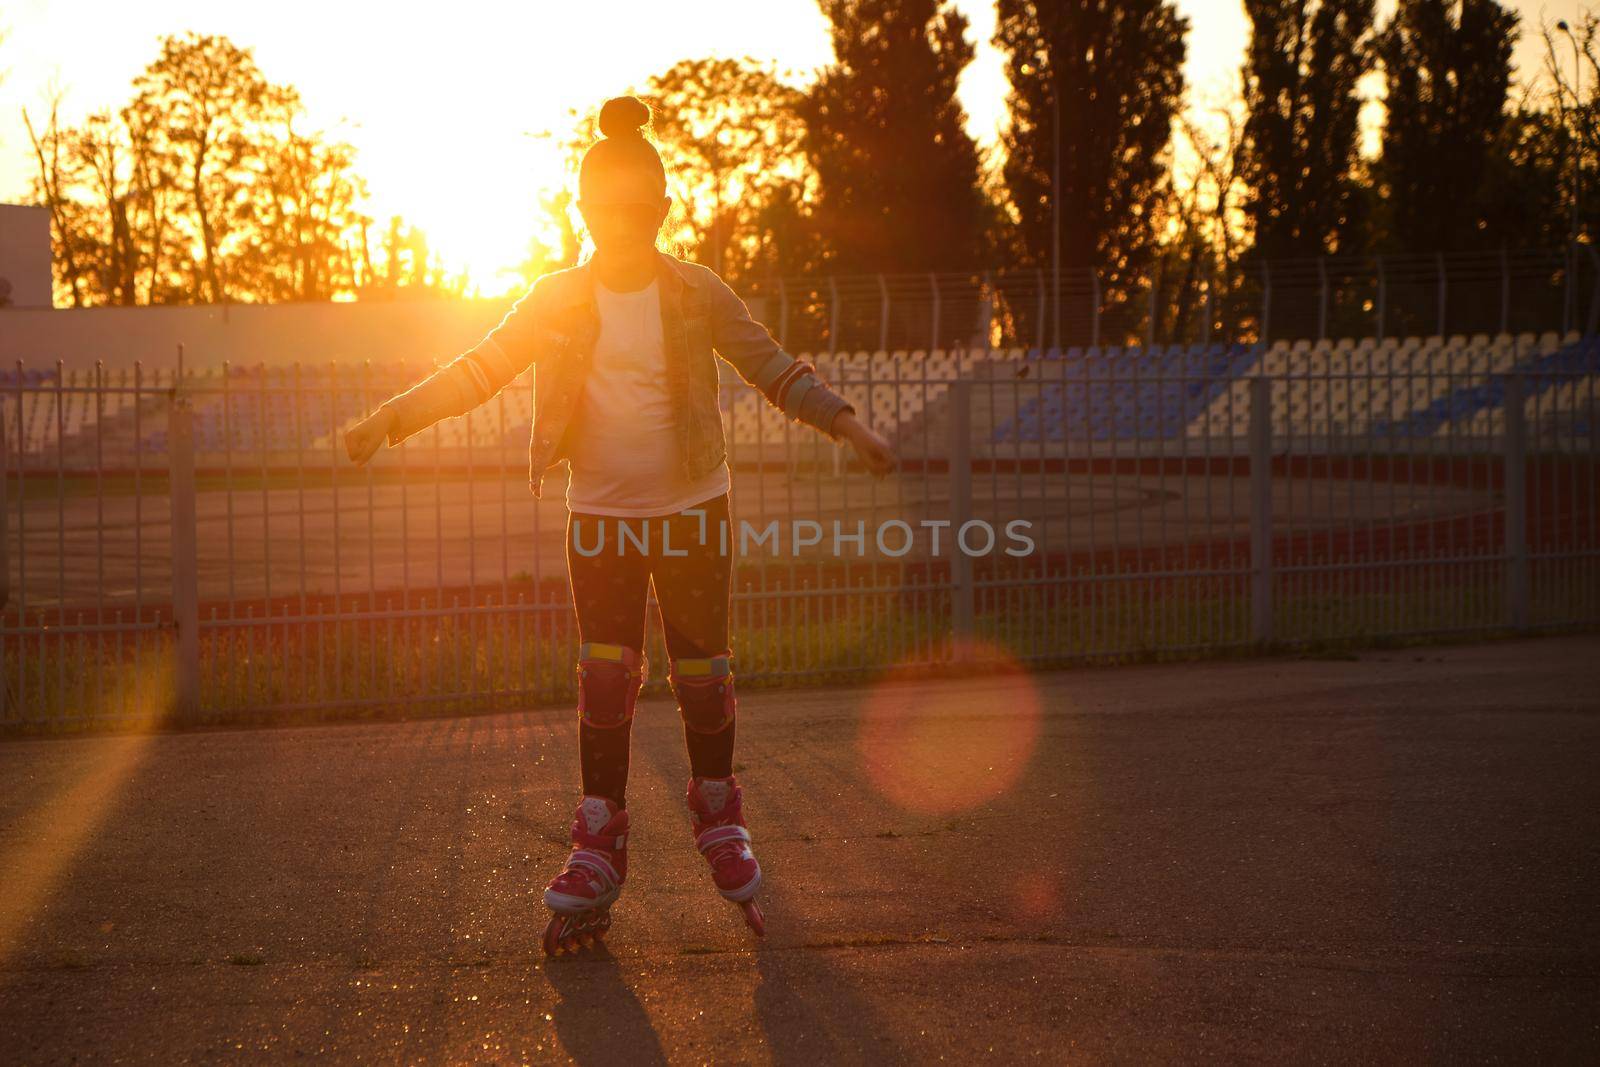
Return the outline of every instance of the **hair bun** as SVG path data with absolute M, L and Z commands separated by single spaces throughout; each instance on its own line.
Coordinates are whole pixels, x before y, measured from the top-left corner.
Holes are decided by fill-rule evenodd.
M 602 107 L 598 120 L 601 133 L 607 137 L 642 136 L 641 128 L 649 124 L 652 115 L 647 104 L 633 96 L 629 95 L 608 99 Z

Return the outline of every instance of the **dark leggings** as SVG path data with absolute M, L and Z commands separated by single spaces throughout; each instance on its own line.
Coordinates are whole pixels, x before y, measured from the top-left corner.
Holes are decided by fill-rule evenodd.
M 672 515 L 647 518 L 626 518 L 569 512 L 566 535 L 566 554 L 580 640 L 624 645 L 642 652 L 644 645 L 647 588 L 653 580 L 666 649 L 672 658 L 708 658 L 730 650 L 729 625 L 731 557 L 721 541 L 733 539 L 729 496 L 725 493 Z M 606 796 L 624 807 L 632 721 L 613 727 L 594 727 L 579 720 L 580 756 L 584 794 Z M 736 725 L 732 722 L 712 735 L 683 728 L 693 776 L 730 777 Z M 665 676 L 667 665 L 650 664 L 651 676 Z M 623 537 L 624 525 L 633 539 Z

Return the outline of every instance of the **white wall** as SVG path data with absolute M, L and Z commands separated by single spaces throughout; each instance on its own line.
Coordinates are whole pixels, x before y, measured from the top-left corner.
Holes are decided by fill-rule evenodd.
M 0 368 L 11 369 L 20 358 L 27 367 L 53 366 L 59 357 L 67 369 L 92 368 L 98 358 L 110 369 L 132 366 L 136 359 L 151 369 L 176 366 L 178 345 L 183 343 L 185 367 L 219 366 L 226 359 L 237 365 L 310 363 L 406 360 L 421 367 L 451 358 L 475 345 L 506 313 L 514 298 L 490 300 L 419 300 L 387 302 L 254 304 L 108 307 L 82 309 L 0 308 Z M 762 299 L 747 300 L 752 314 L 760 320 L 766 309 Z
M 19 358 L 29 367 L 50 366 L 60 357 L 68 368 L 92 367 L 98 358 L 109 368 L 130 367 L 138 359 L 150 368 L 175 366 L 180 342 L 186 367 L 216 366 L 222 363 L 284 365 L 301 363 L 407 360 L 424 367 L 433 359 L 446 360 L 473 346 L 504 314 L 512 301 L 504 300 L 425 300 L 384 302 L 114 307 L 79 309 L 0 308 L 0 364 L 10 369 Z
M 14 308 L 50 308 L 52 300 L 52 259 L 50 223 L 48 209 L 42 206 L 0 204 L 0 278 L 9 284 L 9 299 L 3 302 Z M 0 285 L 0 293 L 6 289 L 6 285 Z

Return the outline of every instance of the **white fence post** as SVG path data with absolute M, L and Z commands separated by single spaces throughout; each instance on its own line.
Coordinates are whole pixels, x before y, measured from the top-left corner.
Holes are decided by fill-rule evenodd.
M 172 608 L 175 631 L 174 697 L 173 716 L 179 723 L 196 721 L 199 716 L 199 674 L 196 504 L 193 445 L 193 410 L 180 378 L 171 395 L 168 432 L 171 539 Z
M 1091 346 L 1098 347 L 1100 343 L 1101 288 L 1097 272 L 1091 268 L 1089 273 L 1092 293 L 1092 299 Z M 1061 355 L 1058 327 L 1057 342 L 1057 356 Z
M 1270 266 L 1270 260 L 1262 259 L 1262 289 L 1261 318 L 1259 334 L 1259 342 L 1264 345 L 1268 343 L 1270 339 L 1272 304 L 1272 274 Z
M 1248 435 L 1250 466 L 1250 517 L 1252 638 L 1258 644 L 1266 644 L 1273 639 L 1273 602 L 1271 486 L 1271 379 L 1264 375 L 1251 379 Z
M 9 474 L 9 445 L 4 414 L 4 403 L 0 401 L 0 619 L 9 601 L 8 518 L 9 514 L 8 486 Z M 11 711 L 9 705 L 4 642 L 0 639 L 0 722 L 7 721 Z
M 1383 257 L 1379 255 L 1374 258 L 1377 284 L 1377 297 L 1375 305 L 1376 326 L 1375 333 L 1376 339 L 1381 341 L 1385 340 L 1387 301 L 1387 278 L 1383 263 Z
M 843 392 L 845 364 L 839 353 L 834 353 L 825 363 L 822 357 L 818 358 L 818 369 L 824 376 L 824 380 L 839 382 Z M 842 443 L 835 443 L 835 447 L 830 449 L 831 456 L 832 476 L 837 480 L 843 476 L 844 448 Z M 866 394 L 862 407 L 870 412 L 873 397 L 872 392 L 872 366 L 873 354 L 868 353 L 865 388 Z M 819 442 L 824 439 L 816 438 Z
M 882 351 L 887 351 L 889 347 L 888 338 L 889 334 L 890 298 L 884 275 L 880 272 L 876 275 L 880 298 L 880 325 L 878 349 Z
M 1500 333 L 1510 334 L 1510 310 L 1511 304 L 1510 271 L 1506 246 L 1502 245 L 1500 253 L 1501 288 Z
M 1035 269 L 1035 277 L 1038 300 L 1037 323 L 1037 344 L 1041 355 L 1047 351 L 1046 317 L 1046 300 L 1047 292 L 1041 269 Z
M 1577 260 L 1575 243 L 1568 242 L 1565 254 L 1565 266 L 1563 272 L 1563 318 L 1562 333 L 1563 337 L 1572 330 L 1575 296 L 1574 274 Z
M 828 346 L 836 353 L 842 351 L 839 336 L 839 298 L 835 276 L 830 275 L 828 279 L 830 299 L 829 304 L 829 310 L 830 316 Z
M 1506 589 L 1507 623 L 1513 629 L 1521 630 L 1527 628 L 1529 613 L 1529 566 L 1526 523 L 1526 427 L 1524 405 L 1526 392 L 1524 376 L 1518 372 L 1507 375 L 1504 399 L 1505 418 L 1504 465 L 1504 533 L 1506 549 Z
M 1144 343 L 1144 347 L 1147 352 L 1154 346 L 1155 342 L 1158 313 L 1158 302 L 1160 279 L 1160 266 L 1159 261 L 1152 267 L 1150 284 L 1147 295 L 1147 318 Z
M 1443 253 L 1439 251 L 1436 255 L 1436 263 L 1438 276 L 1437 291 L 1437 334 L 1442 337 L 1447 334 L 1448 280 L 1446 265 Z
M 977 346 L 988 350 L 992 345 L 994 318 L 994 288 L 990 271 L 984 272 L 979 305 L 977 329 L 981 341 Z
M 1326 261 L 1326 256 L 1319 255 L 1317 259 L 1319 282 L 1318 337 L 1319 342 L 1327 340 L 1328 328 L 1329 282 Z
M 961 548 L 959 537 L 962 527 L 971 517 L 971 381 L 956 379 L 949 386 L 948 428 L 949 486 L 951 520 L 950 535 L 953 654 L 958 662 L 968 660 L 974 630 L 974 602 L 975 596 L 972 560 Z

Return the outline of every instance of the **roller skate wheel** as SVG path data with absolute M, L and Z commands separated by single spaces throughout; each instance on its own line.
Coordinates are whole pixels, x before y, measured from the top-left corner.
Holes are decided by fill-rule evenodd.
M 562 947 L 560 937 L 565 920 L 563 916 L 555 915 L 547 924 L 542 941 L 543 948 L 547 956 L 558 956 L 562 954 Z
M 746 922 L 757 936 L 764 936 L 765 932 L 764 916 L 758 904 L 753 899 L 740 904 Z
M 557 914 L 551 918 L 545 930 L 543 941 L 544 952 L 550 956 L 576 955 L 583 950 L 591 948 L 602 940 L 613 920 L 608 909 L 598 913 L 592 912 L 573 915 Z

